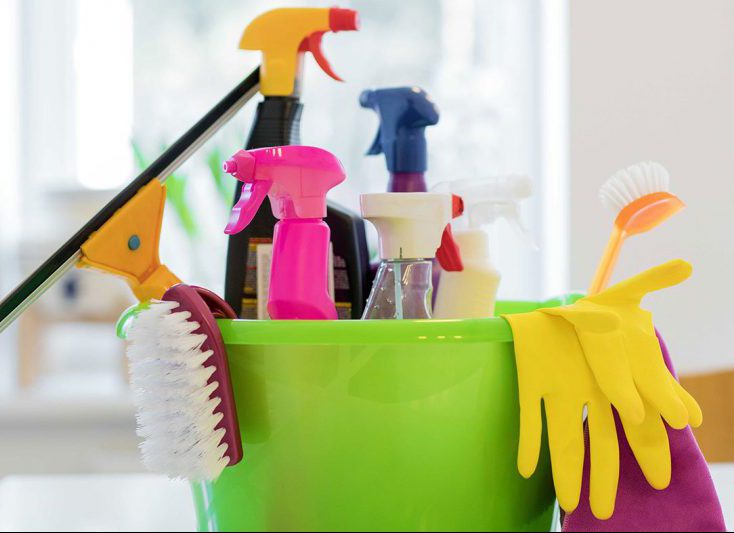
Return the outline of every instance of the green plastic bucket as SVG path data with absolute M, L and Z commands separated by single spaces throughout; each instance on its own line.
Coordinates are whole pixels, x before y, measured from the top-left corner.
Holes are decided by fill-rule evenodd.
M 517 386 L 511 331 L 505 320 L 495 318 L 478 320 L 297 322 L 293 321 L 219 321 L 227 348 L 244 446 L 244 459 L 238 466 L 227 468 L 216 482 L 193 485 L 200 531 L 549 531 L 555 502 L 547 450 L 543 451 L 537 473 L 528 481 L 517 474 L 516 461 L 519 428 Z M 529 311 L 542 304 L 506 302 L 498 305 L 498 313 Z M 557 299 L 541 305 L 560 305 L 568 299 Z

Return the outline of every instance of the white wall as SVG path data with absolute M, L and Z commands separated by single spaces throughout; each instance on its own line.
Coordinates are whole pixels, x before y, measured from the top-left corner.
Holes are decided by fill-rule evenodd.
M 672 351 L 679 371 L 687 372 L 734 367 L 734 343 L 728 340 L 734 329 L 734 215 L 731 204 L 734 199 L 734 3 L 730 0 L 701 0 L 694 2 L 679 0 L 570 0 L 570 104 L 571 240 L 571 275 L 573 287 L 587 287 L 614 218 L 597 201 L 598 186 L 617 169 L 641 160 L 656 159 L 670 169 L 674 190 L 689 207 L 652 233 L 634 238 L 625 246 L 616 275 L 617 280 L 672 258 L 683 257 L 694 264 L 694 277 L 682 286 L 648 298 L 648 302 Z

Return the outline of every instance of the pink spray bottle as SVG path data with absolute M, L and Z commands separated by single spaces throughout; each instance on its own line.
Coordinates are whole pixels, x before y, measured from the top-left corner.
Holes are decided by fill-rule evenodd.
M 268 313 L 272 319 L 337 319 L 336 307 L 328 291 L 328 271 L 330 247 L 330 227 L 322 220 L 326 215 L 326 193 L 345 179 L 345 172 L 339 160 L 331 153 L 319 148 L 295 145 L 251 150 L 240 150 L 224 164 L 224 170 L 243 182 L 241 197 L 233 208 L 225 233 L 231 235 L 242 231 L 252 220 L 267 195 L 269 198 L 273 214 L 279 221 L 275 226 L 268 303 Z

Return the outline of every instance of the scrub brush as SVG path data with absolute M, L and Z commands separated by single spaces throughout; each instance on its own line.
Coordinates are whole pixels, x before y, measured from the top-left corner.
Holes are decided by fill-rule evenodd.
M 169 289 L 160 301 L 154 300 L 144 307 L 130 324 L 127 333 L 131 380 L 137 412 L 138 435 L 144 439 L 141 445 L 143 461 L 148 469 L 175 478 L 183 478 L 192 481 L 208 481 L 216 479 L 225 467 L 238 463 L 242 457 L 242 448 L 225 347 L 215 318 L 235 318 L 234 312 L 222 299 L 206 289 L 179 284 Z
M 684 203 L 676 196 L 670 192 L 670 177 L 668 171 L 658 162 L 643 162 L 626 168 L 615 173 L 600 189 L 600 197 L 603 204 L 618 213 L 614 223 L 613 230 L 603 256 L 597 268 L 589 293 L 592 295 L 601 292 L 607 285 L 618 259 L 622 244 L 627 237 L 650 231 L 685 207 Z

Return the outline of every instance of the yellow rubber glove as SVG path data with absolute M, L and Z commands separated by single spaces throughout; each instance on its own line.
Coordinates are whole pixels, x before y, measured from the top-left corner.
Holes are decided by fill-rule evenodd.
M 694 428 L 702 424 L 702 412 L 696 401 L 688 394 L 667 369 L 654 328 L 651 313 L 640 308 L 642 298 L 651 292 L 679 284 L 690 276 L 692 269 L 690 264 L 682 260 L 675 260 L 651 269 L 618 284 L 599 294 L 582 299 L 571 306 L 541 310 L 544 314 L 565 319 L 574 326 L 588 363 L 601 389 L 618 411 L 632 450 L 648 482 L 656 489 L 666 489 L 671 480 L 671 466 L 667 432 L 660 417 L 675 429 L 682 429 L 690 423 Z M 619 320 L 620 328 L 613 331 L 600 333 L 586 317 L 591 312 L 612 312 Z
M 610 403 L 598 385 L 587 362 L 573 326 L 564 319 L 537 311 L 529 313 L 504 316 L 513 329 L 519 386 L 520 416 L 520 439 L 518 453 L 518 470 L 526 479 L 533 475 L 537 466 L 542 438 L 542 424 L 541 408 L 545 409 L 553 478 L 559 504 L 567 512 L 571 512 L 577 507 L 580 496 L 585 448 L 584 435 L 584 408 L 588 407 L 589 437 L 591 455 L 590 503 L 593 514 L 601 519 L 608 519 L 613 513 L 619 475 L 619 450 L 615 424 Z M 612 313 L 602 310 L 578 311 L 589 327 L 600 333 L 613 331 L 619 327 L 619 319 Z

